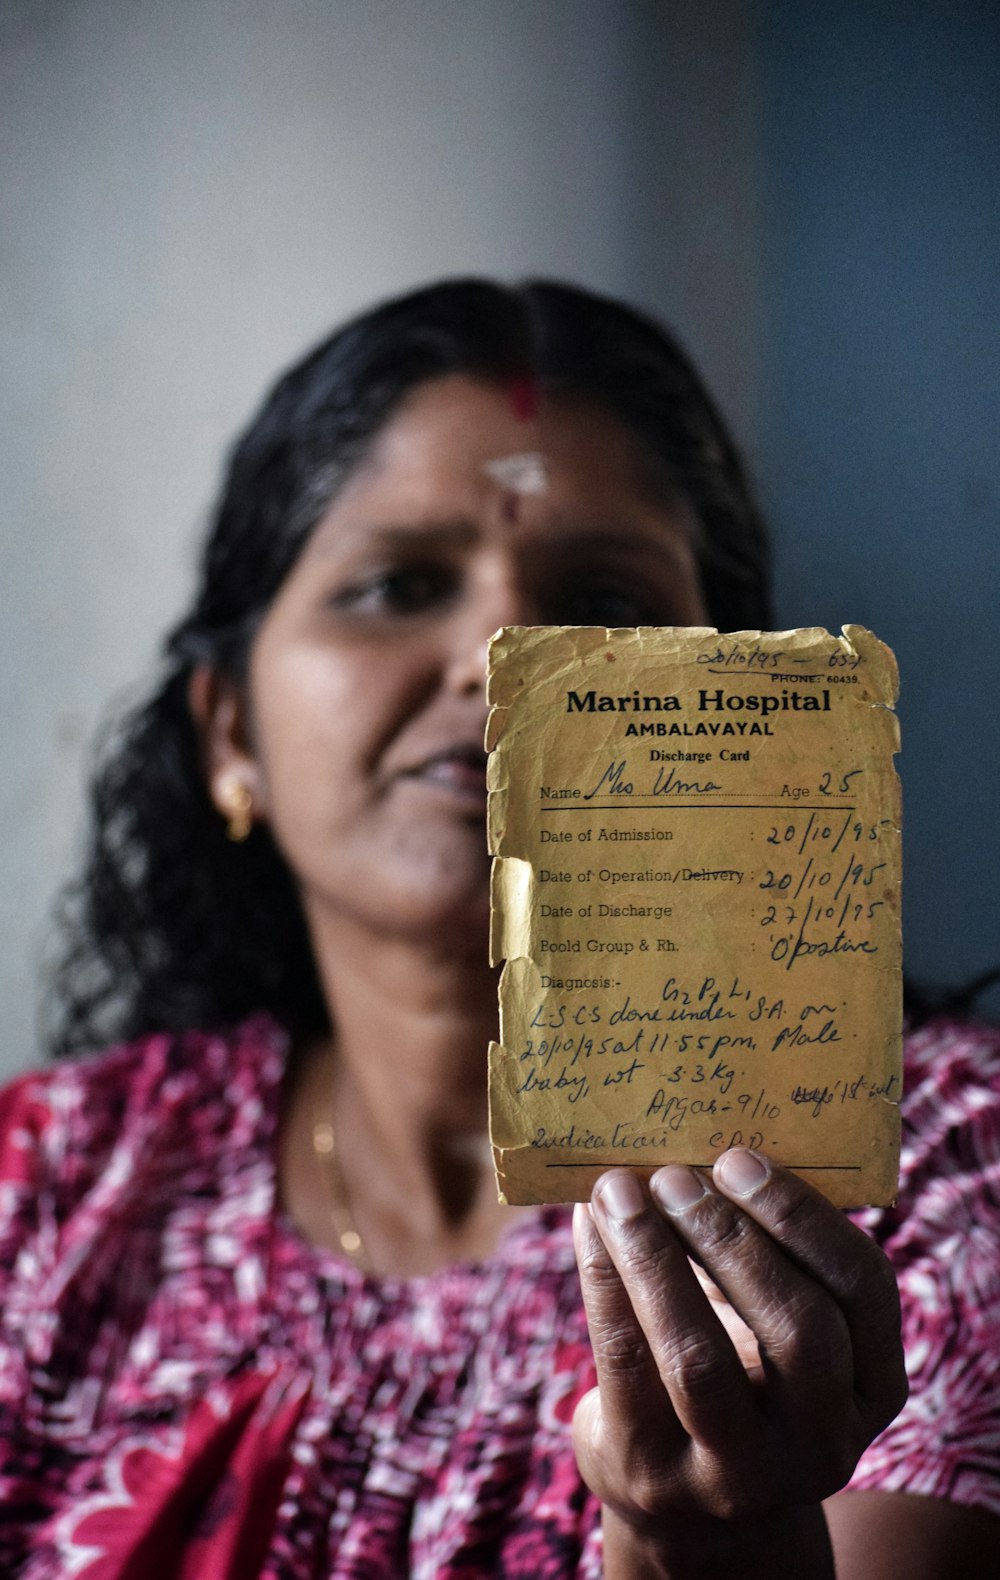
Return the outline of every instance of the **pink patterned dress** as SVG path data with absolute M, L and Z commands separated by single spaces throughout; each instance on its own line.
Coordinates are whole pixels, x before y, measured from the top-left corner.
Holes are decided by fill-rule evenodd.
M 568 1432 L 573 1405 L 594 1380 L 565 1210 L 550 1209 L 518 1222 L 492 1260 L 410 1280 L 372 1279 L 305 1242 L 275 1204 L 274 1137 L 287 1041 L 274 1023 L 257 1016 L 228 1035 L 160 1035 L 16 1081 L 0 1098 L 0 1573 L 23 1580 L 349 1580 L 600 1576 L 600 1510 L 578 1479 Z M 1000 1034 L 939 1023 L 909 1038 L 902 1193 L 896 1209 L 859 1215 L 895 1262 L 903 1294 L 912 1400 L 863 1459 L 852 1485 L 924 1493 L 1000 1510 Z

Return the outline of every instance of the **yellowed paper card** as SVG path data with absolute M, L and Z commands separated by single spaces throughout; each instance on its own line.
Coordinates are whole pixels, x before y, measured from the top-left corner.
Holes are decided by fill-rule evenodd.
M 724 635 L 705 629 L 508 628 L 490 643 L 489 838 L 494 861 L 491 957 L 502 961 L 500 1042 L 490 1049 L 491 1135 L 501 1199 L 517 1203 L 585 1200 L 599 1172 L 616 1164 L 652 1170 L 670 1161 L 707 1167 L 732 1144 L 756 1147 L 803 1175 L 840 1206 L 890 1202 L 898 1174 L 901 1033 L 900 858 L 896 665 L 891 651 L 863 628 L 848 625 L 838 638 L 821 629 Z

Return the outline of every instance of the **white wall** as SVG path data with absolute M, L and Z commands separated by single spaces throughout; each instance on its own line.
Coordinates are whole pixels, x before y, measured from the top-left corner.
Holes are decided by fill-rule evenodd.
M 0 0 L 0 290 L 0 429 L 3 525 L 1 802 L 5 840 L 0 862 L 0 1072 L 37 1060 L 33 981 L 45 914 L 80 829 L 83 748 L 114 693 L 149 670 L 158 635 L 180 608 L 223 447 L 279 367 L 344 315 L 382 295 L 446 272 L 557 273 L 631 297 L 675 319 L 744 432 L 754 426 L 757 192 L 752 6 L 728 0 L 384 0 Z

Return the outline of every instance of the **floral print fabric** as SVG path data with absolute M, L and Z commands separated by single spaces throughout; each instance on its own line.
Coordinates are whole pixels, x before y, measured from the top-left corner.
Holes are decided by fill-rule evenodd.
M 516 1223 L 492 1260 L 409 1280 L 373 1279 L 304 1241 L 276 1204 L 273 1156 L 286 1038 L 273 1022 L 258 1016 L 226 1036 L 193 1033 L 153 1037 L 16 1081 L 0 1099 L 0 1572 L 33 1580 L 69 1575 L 84 1580 L 350 1580 L 596 1577 L 601 1571 L 599 1508 L 577 1476 L 568 1429 L 573 1407 L 594 1380 L 566 1210 L 545 1209 Z M 1000 1510 L 1000 1035 L 940 1023 L 908 1039 L 902 1194 L 895 1209 L 856 1215 L 891 1255 L 901 1282 L 912 1393 L 907 1409 L 864 1457 L 852 1485 L 927 1493 Z

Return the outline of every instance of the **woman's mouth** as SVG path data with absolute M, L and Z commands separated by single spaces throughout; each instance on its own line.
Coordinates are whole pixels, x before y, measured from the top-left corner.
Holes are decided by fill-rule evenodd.
M 486 802 L 486 752 L 480 747 L 456 746 L 436 753 L 408 771 L 404 777 L 426 785 L 437 787 L 467 799 Z

